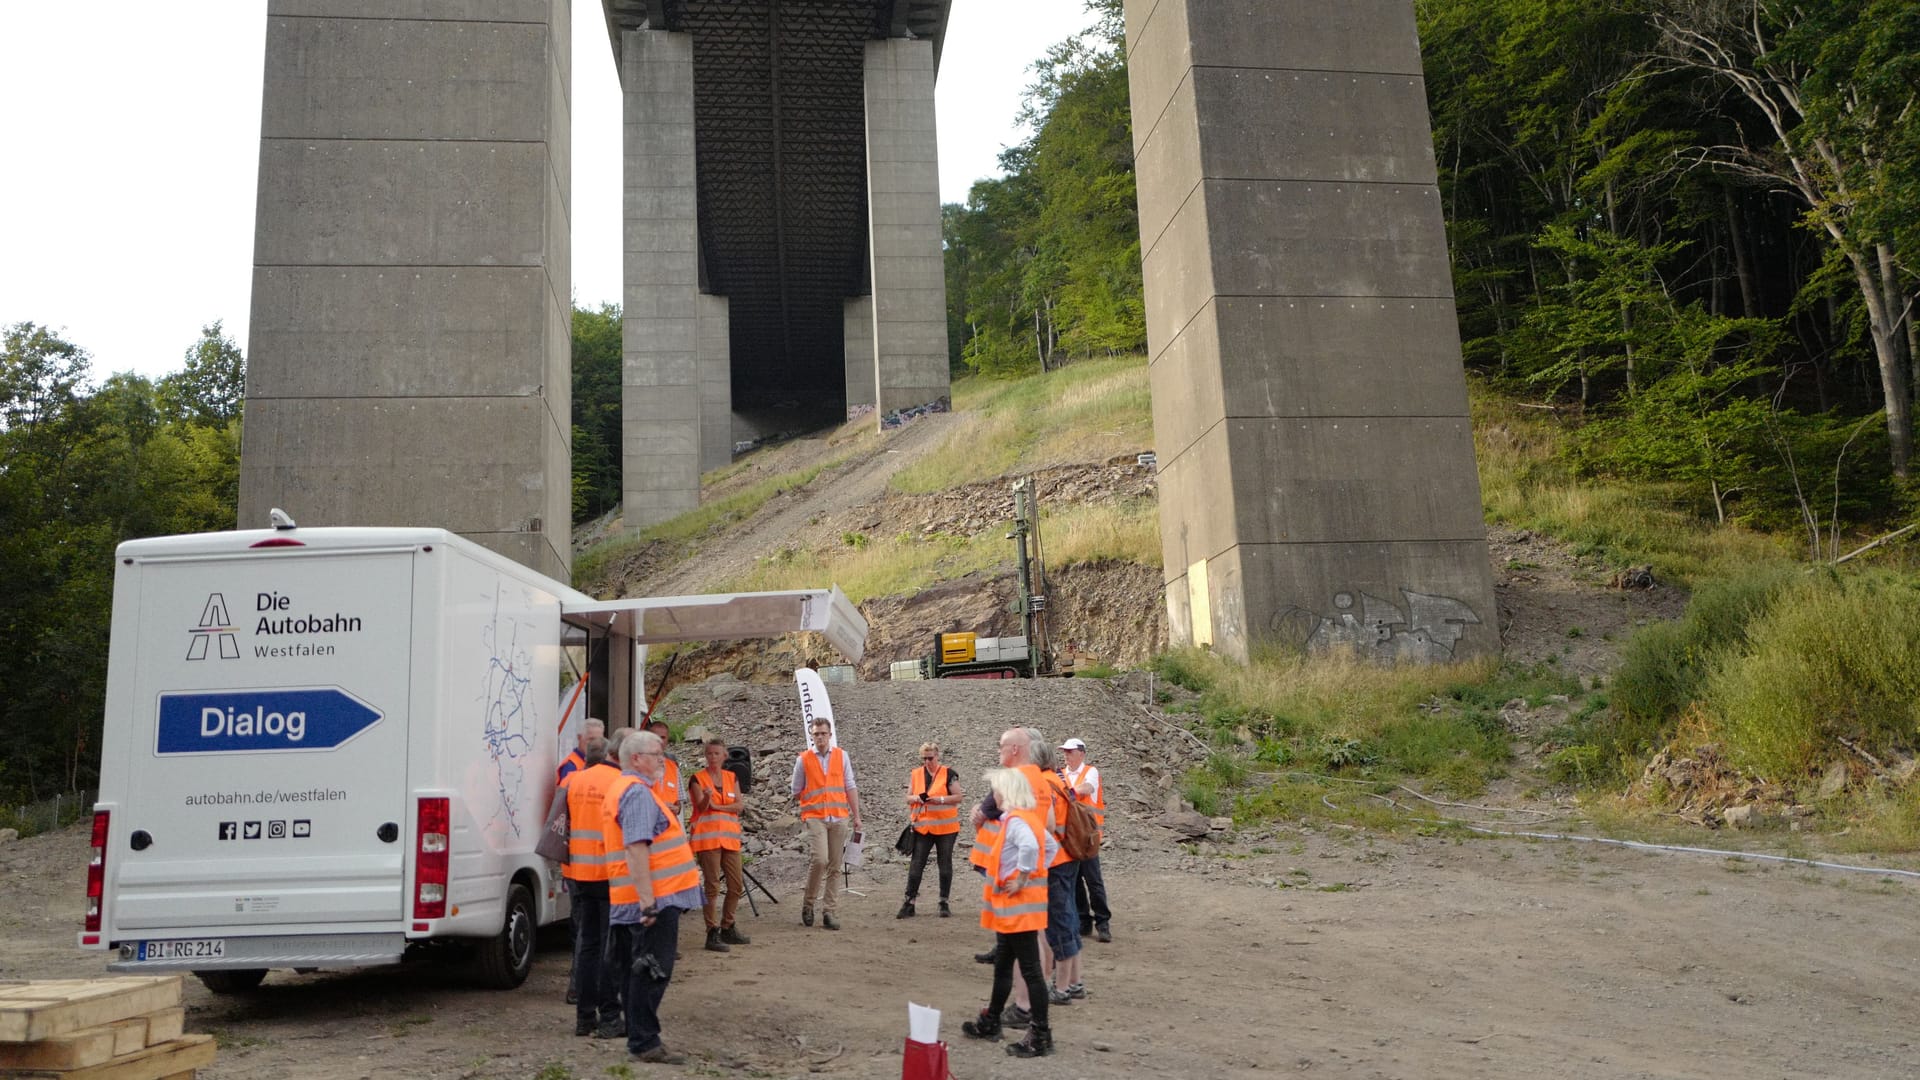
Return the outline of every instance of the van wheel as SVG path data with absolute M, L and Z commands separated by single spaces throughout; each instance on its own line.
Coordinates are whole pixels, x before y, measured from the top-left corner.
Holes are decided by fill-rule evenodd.
M 487 987 L 497 989 L 511 989 L 519 986 L 528 976 L 533 965 L 535 937 L 537 928 L 532 896 L 525 886 L 516 883 L 511 885 L 507 894 L 505 919 L 500 934 L 481 943 L 478 957 L 480 980 Z
M 261 984 L 267 973 L 267 969 L 232 969 L 197 971 L 193 973 L 210 992 L 223 995 L 242 994 L 252 991 Z

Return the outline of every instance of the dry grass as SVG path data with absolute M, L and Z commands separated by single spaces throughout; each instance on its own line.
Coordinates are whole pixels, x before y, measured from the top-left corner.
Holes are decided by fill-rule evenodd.
M 1056 567 L 1103 560 L 1127 561 L 1149 566 L 1161 566 L 1161 553 L 1157 501 L 1142 499 L 1116 503 L 1070 507 L 1057 513 L 1044 513 L 1041 532 L 1048 564 Z

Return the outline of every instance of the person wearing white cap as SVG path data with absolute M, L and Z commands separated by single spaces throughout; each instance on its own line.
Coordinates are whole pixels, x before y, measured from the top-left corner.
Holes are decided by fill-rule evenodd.
M 1099 770 L 1086 761 L 1086 742 L 1077 737 L 1068 739 L 1060 745 L 1064 760 L 1063 774 L 1073 792 L 1091 811 L 1100 825 L 1103 842 L 1106 811 L 1103 785 Z M 1110 912 L 1098 855 L 1082 862 L 1076 892 L 1076 907 L 1080 925 L 1093 927 L 1096 940 L 1103 943 L 1111 943 Z

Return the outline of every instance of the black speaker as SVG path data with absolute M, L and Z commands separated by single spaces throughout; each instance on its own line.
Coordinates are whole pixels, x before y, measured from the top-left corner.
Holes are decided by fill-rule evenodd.
M 735 775 L 741 795 L 751 794 L 752 778 L 752 757 L 750 748 L 743 746 L 729 746 L 727 759 L 721 767 Z

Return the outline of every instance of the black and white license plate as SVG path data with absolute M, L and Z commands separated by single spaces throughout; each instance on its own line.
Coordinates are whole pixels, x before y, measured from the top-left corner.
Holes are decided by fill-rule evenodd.
M 216 959 L 224 957 L 224 939 L 173 939 L 140 942 L 137 960 L 144 961 L 158 961 Z

